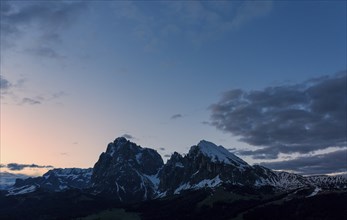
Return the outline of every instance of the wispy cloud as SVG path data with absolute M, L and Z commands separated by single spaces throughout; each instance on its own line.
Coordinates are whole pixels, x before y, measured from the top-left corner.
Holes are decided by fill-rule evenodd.
M 233 153 L 234 152 L 238 151 L 237 150 L 236 148 L 227 148 L 228 151 Z
M 1 101 L 2 103 L 6 103 L 6 101 L 5 101 L 8 97 L 11 99 L 17 99 L 17 97 L 15 94 L 14 90 L 22 87 L 25 80 L 23 79 L 18 80 L 15 82 L 13 82 L 9 80 L 5 76 L 1 75 L 0 76 L 0 89 Z
M 26 87 L 25 83 L 28 81 L 25 79 L 20 79 L 14 82 L 12 82 L 5 77 L 1 75 L 0 76 L 0 85 L 1 99 L 2 103 L 9 103 L 9 101 L 18 105 L 34 105 L 43 104 L 43 103 L 52 101 L 56 99 L 58 99 L 67 95 L 64 91 L 57 92 L 53 93 L 48 93 L 41 95 L 34 95 L 30 97 L 29 97 L 27 93 L 26 95 L 20 94 L 24 91 L 26 91 Z M 7 102 L 3 102 L 3 101 L 8 98 Z
M 259 164 L 272 169 L 281 170 L 288 170 L 292 171 L 296 173 L 307 175 L 320 174 L 327 174 L 343 172 L 347 172 L 347 149 L 343 150 L 340 150 L 329 153 L 316 155 L 312 156 L 299 157 L 295 159 L 291 160 L 274 162 L 265 162 Z
M 129 134 L 125 134 L 121 136 L 129 140 L 135 139 L 135 137 Z
M 54 168 L 53 166 L 49 165 L 45 165 L 29 164 L 22 164 L 14 163 L 10 163 L 6 165 L 2 165 L 2 167 L 5 167 L 12 171 L 18 171 L 22 170 L 26 168 L 47 168 L 49 169 Z
M 175 114 L 171 116 L 170 119 L 176 119 L 181 118 L 184 116 L 181 114 Z
M 33 105 L 42 104 L 41 101 L 40 101 L 36 99 L 26 97 L 24 98 L 23 98 L 21 103 L 20 103 L 21 105 L 26 104 Z
M 0 88 L 1 92 L 5 91 L 11 88 L 12 86 L 12 84 L 5 78 L 1 75 L 0 76 Z
M 1 1 L 1 21 L 0 25 L 1 29 L 1 40 L 2 50 L 16 45 L 17 40 L 28 35 L 28 33 L 36 32 L 37 47 L 34 46 L 27 49 L 37 55 L 46 57 L 47 55 L 51 58 L 60 58 L 60 57 L 51 44 L 61 42 L 61 35 L 62 31 L 69 27 L 86 7 L 87 3 L 76 1 L 72 2 L 56 1 L 51 1 L 47 2 L 41 1 L 28 1 L 24 3 L 20 3 L 15 1 Z M 31 31 L 27 32 L 29 28 Z
M 330 147 L 345 147 L 347 130 L 346 125 L 346 109 L 347 98 L 346 71 L 332 76 L 326 76 L 309 80 L 300 84 L 292 85 L 284 85 L 276 87 L 269 87 L 259 91 L 255 91 L 233 90 L 226 92 L 220 101 L 210 107 L 212 120 L 211 124 L 219 129 L 240 137 L 240 140 L 249 144 L 262 147 L 261 149 L 246 151 L 240 151 L 239 154 L 246 155 L 251 155 L 257 159 L 273 159 L 278 158 L 279 153 L 291 154 L 292 153 L 307 153 Z

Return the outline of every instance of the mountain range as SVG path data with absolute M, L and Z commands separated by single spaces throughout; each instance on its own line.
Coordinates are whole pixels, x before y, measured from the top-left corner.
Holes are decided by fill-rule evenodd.
M 347 188 L 347 179 L 342 176 L 310 176 L 306 177 L 296 174 L 284 172 L 278 172 L 259 165 L 250 165 L 223 147 L 207 141 L 203 140 L 196 145 L 192 146 L 187 154 L 183 156 L 176 152 L 172 154 L 170 159 L 165 164 L 157 151 L 149 148 L 143 148 L 123 137 L 120 137 L 108 144 L 106 151 L 102 153 L 93 168 L 85 169 L 76 168 L 54 169 L 47 172 L 41 177 L 22 179 L 17 179 L 14 185 L 8 189 L 7 196 L 33 192 L 39 189 L 44 191 L 59 192 L 69 189 L 81 189 L 96 195 L 106 196 L 124 203 L 133 203 L 180 194 L 185 191 L 207 188 L 213 189 L 222 186 L 242 186 L 257 189 L 264 187 L 270 187 L 277 191 L 289 191 L 306 187 L 313 189 L 313 194 L 326 190 Z
M 42 176 L 17 179 L 12 186 L 8 186 L 13 176 L 7 174 L 5 182 L 7 186 L 0 190 L 0 219 L 159 219 L 243 219 L 247 220 L 264 219 L 343 219 L 347 213 L 345 202 L 347 198 L 347 179 L 343 176 L 304 176 L 292 173 L 275 171 L 259 165 L 250 165 L 224 148 L 204 140 L 193 146 L 185 156 L 175 152 L 165 164 L 155 149 L 143 148 L 123 137 L 119 137 L 107 145 L 106 151 L 102 153 L 93 168 L 84 169 L 78 168 L 52 169 Z

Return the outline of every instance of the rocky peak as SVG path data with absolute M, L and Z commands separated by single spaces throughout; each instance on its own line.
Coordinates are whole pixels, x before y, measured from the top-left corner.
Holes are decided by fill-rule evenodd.
M 112 157 L 115 153 L 120 154 L 124 156 L 128 157 L 140 150 L 142 148 L 131 142 L 130 141 L 123 137 L 119 137 L 114 140 L 114 142 L 109 143 L 107 147 L 106 154 L 107 154 Z M 119 156 L 118 154 L 117 156 Z
M 174 165 L 178 163 L 182 163 L 183 159 L 183 156 L 180 154 L 176 152 L 174 152 L 171 156 L 169 160 L 167 161 L 167 165 Z
M 120 144 L 124 143 L 129 142 L 125 137 L 119 137 L 115 139 L 114 142 L 116 144 Z
M 94 167 L 92 178 L 92 182 L 96 192 L 113 195 L 121 201 L 126 202 L 133 202 L 145 200 L 151 198 L 154 194 L 156 185 L 156 178 L 155 176 L 163 165 L 163 161 L 160 155 L 155 150 L 147 148 L 143 148 L 131 142 L 123 137 L 119 137 L 112 143 L 108 144 L 106 152 L 101 154 L 97 162 Z
M 166 195 L 179 193 L 183 190 L 201 188 L 207 186 L 216 186 L 224 182 L 229 181 L 232 183 L 249 184 L 254 181 L 254 176 L 252 172 L 252 167 L 242 160 L 231 153 L 222 146 L 218 146 L 208 141 L 202 140 L 198 144 L 191 147 L 188 154 L 184 157 L 175 152 L 161 170 L 159 175 L 160 179 L 159 190 Z M 246 176 L 252 176 L 251 180 L 248 181 Z

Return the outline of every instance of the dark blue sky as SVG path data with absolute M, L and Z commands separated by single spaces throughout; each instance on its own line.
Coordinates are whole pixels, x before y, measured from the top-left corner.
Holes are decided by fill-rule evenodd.
M 240 89 L 246 94 L 256 91 L 266 93 L 268 88 L 292 86 L 291 92 L 300 85 L 316 88 L 330 80 L 346 78 L 336 73 L 346 70 L 346 1 L 176 1 L 172 2 L 146 1 L 90 1 L 82 2 L 1 1 L 1 144 L 2 150 L 1 163 L 31 163 L 63 167 L 78 166 L 87 167 L 92 165 L 108 143 L 118 136 L 128 134 L 134 137 L 133 141 L 145 146 L 157 148 L 162 155 L 169 155 L 174 151 L 184 153 L 201 139 L 209 140 L 229 148 L 235 148 L 249 163 L 279 161 L 320 155 L 347 148 L 335 139 L 321 147 L 305 142 L 308 150 L 286 150 L 282 147 L 271 148 L 273 157 L 256 149 L 270 149 L 268 145 L 261 144 L 257 145 L 237 129 L 225 129 L 220 126 L 235 120 L 216 121 L 216 111 L 210 105 L 223 105 L 224 92 Z M 324 76 L 330 76 L 311 84 L 304 82 Z M 296 143 L 293 135 L 293 143 L 281 142 L 285 147 Z M 275 133 L 271 133 L 274 142 L 280 142 Z M 311 121 L 306 121 L 306 128 L 313 126 Z M 306 105 L 307 112 L 312 112 L 311 107 Z M 342 103 L 346 102 L 346 97 L 342 96 Z M 289 106 L 282 106 L 282 111 L 286 110 Z M 294 166 L 287 169 L 298 171 Z M 305 105 L 299 101 L 295 106 Z M 226 115 L 235 113 L 226 110 Z M 18 139 L 18 135 L 25 137 Z

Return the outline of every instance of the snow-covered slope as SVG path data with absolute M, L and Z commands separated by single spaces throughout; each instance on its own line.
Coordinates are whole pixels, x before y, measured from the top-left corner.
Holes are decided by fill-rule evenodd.
M 17 187 L 13 187 L 8 190 L 8 194 L 6 195 L 10 196 L 23 194 L 30 193 L 35 191 L 40 187 L 37 185 L 24 185 L 26 186 Z
M 319 175 L 317 176 L 308 176 L 304 178 L 309 182 L 309 183 L 313 185 L 324 189 L 327 188 L 346 189 L 347 187 L 347 178 L 344 176 L 333 176 Z
M 215 178 L 211 179 L 206 179 L 200 181 L 200 182 L 190 185 L 192 184 L 188 182 L 181 185 L 175 189 L 174 194 L 180 194 L 182 191 L 187 190 L 195 190 L 203 188 L 213 188 L 217 187 L 221 185 L 223 181 L 220 178 L 218 174 Z
M 9 188 L 15 183 L 16 179 L 24 179 L 30 177 L 24 174 L 17 174 L 6 172 L 0 172 L 0 190 L 5 190 Z
M 252 166 L 256 169 L 260 177 L 256 184 L 258 186 L 265 186 L 267 185 L 275 187 L 282 190 L 291 190 L 306 187 L 325 189 L 343 189 L 347 188 L 347 179 L 343 176 L 328 176 L 324 175 L 316 176 L 304 176 L 297 174 L 285 172 L 273 171 L 267 168 L 257 165 Z
M 75 168 L 59 168 L 50 170 L 41 177 L 37 177 L 33 178 L 32 177 L 24 179 L 17 179 L 14 185 L 8 189 L 9 195 L 13 195 L 22 194 L 34 191 L 39 188 L 45 191 L 52 191 L 57 192 L 68 189 L 75 188 L 82 189 L 90 187 L 90 181 L 92 173 L 92 168 L 87 169 Z
M 222 146 L 218 146 L 211 142 L 209 142 L 205 140 L 201 140 L 198 144 L 197 146 L 201 152 L 201 153 L 210 158 L 211 158 L 212 162 L 216 162 L 228 164 L 231 164 L 239 166 L 249 166 L 246 162 L 241 159 L 230 152 Z

